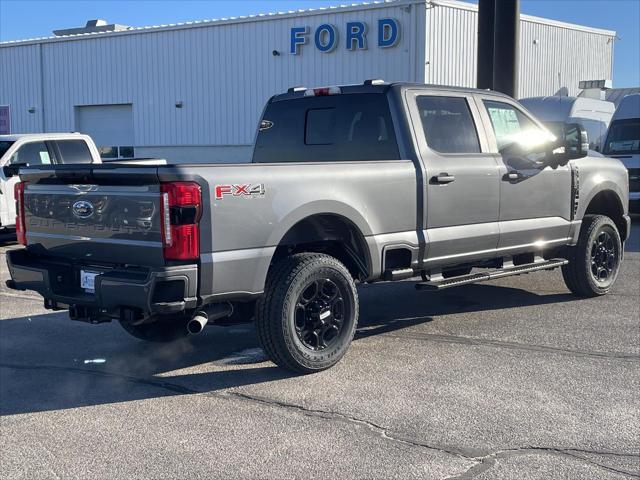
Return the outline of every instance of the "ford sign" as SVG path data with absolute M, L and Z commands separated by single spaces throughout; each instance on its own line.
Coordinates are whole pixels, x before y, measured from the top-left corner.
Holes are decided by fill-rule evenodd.
M 368 24 L 361 21 L 351 21 L 346 23 L 344 44 L 346 49 L 352 51 L 368 49 Z M 382 18 L 377 21 L 377 40 L 376 44 L 378 48 L 387 48 L 396 46 L 400 38 L 400 24 L 398 20 L 391 18 Z M 313 35 L 314 44 L 317 50 L 324 53 L 328 53 L 334 50 L 340 42 L 338 28 L 332 24 L 327 23 L 317 26 Z M 308 43 L 310 32 L 309 26 L 295 26 L 290 29 L 290 53 L 294 55 L 300 54 L 302 46 Z

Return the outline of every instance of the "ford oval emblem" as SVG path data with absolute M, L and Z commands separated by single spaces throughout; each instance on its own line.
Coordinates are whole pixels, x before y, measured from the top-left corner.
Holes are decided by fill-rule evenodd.
M 94 211 L 94 207 L 92 203 L 84 200 L 81 200 L 74 203 L 72 207 L 72 211 L 74 216 L 78 218 L 84 219 L 89 218 L 93 215 Z

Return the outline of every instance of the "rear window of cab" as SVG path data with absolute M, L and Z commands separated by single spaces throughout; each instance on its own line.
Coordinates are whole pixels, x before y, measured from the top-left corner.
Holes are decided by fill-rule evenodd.
M 253 162 L 262 163 L 298 162 L 348 161 L 394 160 L 400 158 L 387 98 L 385 94 L 346 94 L 301 98 L 274 102 L 269 104 L 266 109 L 258 131 L 254 153 Z

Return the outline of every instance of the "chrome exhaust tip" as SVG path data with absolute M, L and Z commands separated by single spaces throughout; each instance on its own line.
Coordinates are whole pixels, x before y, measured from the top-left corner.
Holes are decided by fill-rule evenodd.
M 203 312 L 198 312 L 187 324 L 187 329 L 189 334 L 194 335 L 201 333 L 205 326 L 208 322 L 208 316 Z

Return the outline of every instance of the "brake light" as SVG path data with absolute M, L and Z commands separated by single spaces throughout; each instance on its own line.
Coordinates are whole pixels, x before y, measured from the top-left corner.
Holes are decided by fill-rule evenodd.
M 341 94 L 341 90 L 340 87 L 335 86 L 331 87 L 327 87 L 311 89 L 307 89 L 304 94 L 304 96 L 325 96 Z
M 16 218 L 15 222 L 17 239 L 19 243 L 26 246 L 27 245 L 26 236 L 26 228 L 25 215 L 24 198 L 25 182 L 17 182 L 14 187 L 14 193 L 16 212 Z
M 199 222 L 201 215 L 201 188 L 196 182 L 169 182 L 161 184 L 161 224 L 164 259 L 169 260 L 194 260 L 199 258 Z

